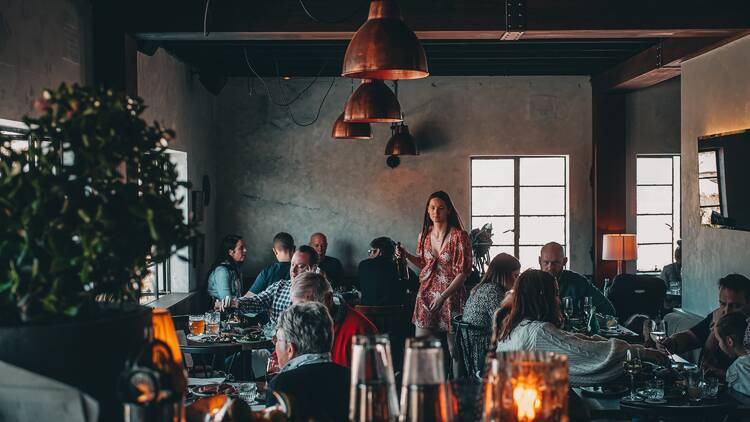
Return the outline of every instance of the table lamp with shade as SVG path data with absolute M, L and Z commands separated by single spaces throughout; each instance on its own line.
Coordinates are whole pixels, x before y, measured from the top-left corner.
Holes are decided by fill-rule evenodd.
M 636 260 L 637 258 L 637 251 L 636 234 L 603 234 L 602 256 L 602 260 L 618 261 L 617 272 L 618 275 L 622 274 L 622 262 Z

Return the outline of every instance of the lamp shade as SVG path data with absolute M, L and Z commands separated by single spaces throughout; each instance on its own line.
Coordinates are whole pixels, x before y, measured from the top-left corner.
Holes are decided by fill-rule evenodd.
M 394 93 L 380 80 L 364 79 L 360 85 L 351 95 L 347 101 L 344 111 L 344 122 L 377 123 L 390 123 L 403 121 L 400 105 Z
M 385 150 L 385 155 L 391 156 L 408 155 L 419 155 L 418 148 L 417 149 L 416 141 L 410 133 L 409 134 L 408 126 L 402 123 L 396 123 L 392 129 L 392 135 L 387 144 Z
M 636 234 L 606 234 L 603 236 L 602 257 L 603 260 L 621 261 L 629 261 L 637 259 L 637 253 Z
M 153 308 L 152 315 L 153 339 L 162 341 L 169 347 L 174 361 L 178 364 L 182 364 L 182 356 L 174 324 L 170 314 L 168 310 L 163 308 Z
M 335 139 L 361 139 L 368 140 L 372 138 L 372 133 L 370 123 L 348 122 L 344 122 L 344 113 L 342 112 L 336 120 L 332 129 L 332 137 Z
M 357 31 L 349 43 L 345 54 L 342 72 L 342 76 L 357 78 L 368 78 L 386 80 L 411 79 L 423 78 L 429 75 L 425 52 L 414 32 L 409 29 L 402 19 L 396 2 L 391 0 L 373 0 L 370 4 L 368 19 Z

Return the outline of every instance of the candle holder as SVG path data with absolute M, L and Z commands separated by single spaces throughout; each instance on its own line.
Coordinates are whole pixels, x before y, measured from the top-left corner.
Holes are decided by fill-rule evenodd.
M 567 356 L 549 352 L 519 351 L 509 352 L 489 352 L 486 360 L 482 391 L 481 421 L 486 422 L 568 422 L 568 375 Z

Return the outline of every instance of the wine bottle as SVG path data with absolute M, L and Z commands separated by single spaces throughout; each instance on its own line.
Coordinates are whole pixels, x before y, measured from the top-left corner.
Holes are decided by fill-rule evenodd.
M 400 257 L 396 258 L 394 255 L 394 257 L 396 268 L 398 275 L 401 280 L 408 280 L 409 276 L 408 263 L 407 265 L 405 254 L 402 253 Z M 400 242 L 397 243 L 397 248 L 401 248 Z

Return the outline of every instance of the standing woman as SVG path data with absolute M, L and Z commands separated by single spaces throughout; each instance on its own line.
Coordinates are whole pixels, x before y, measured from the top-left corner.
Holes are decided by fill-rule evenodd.
M 421 270 L 419 276 L 420 285 L 417 295 L 413 319 L 416 329 L 416 336 L 438 336 L 443 333 L 448 333 L 448 344 L 452 357 L 456 356 L 453 350 L 455 337 L 451 327 L 451 316 L 462 313 L 465 301 L 465 292 L 464 283 L 471 271 L 472 259 L 471 243 L 468 235 L 464 230 L 459 216 L 448 194 L 443 191 L 439 191 L 430 195 L 425 208 L 421 233 L 418 238 L 416 256 L 402 248 L 398 248 L 397 255 L 403 254 L 410 262 Z M 454 358 L 454 369 L 459 367 Z
M 242 277 L 240 269 L 240 265 L 244 262 L 246 256 L 247 250 L 241 236 L 235 235 L 227 235 L 221 241 L 217 252 L 217 256 L 211 268 L 208 278 L 208 293 L 213 299 L 222 300 L 228 296 L 235 297 L 241 295 L 241 289 Z

